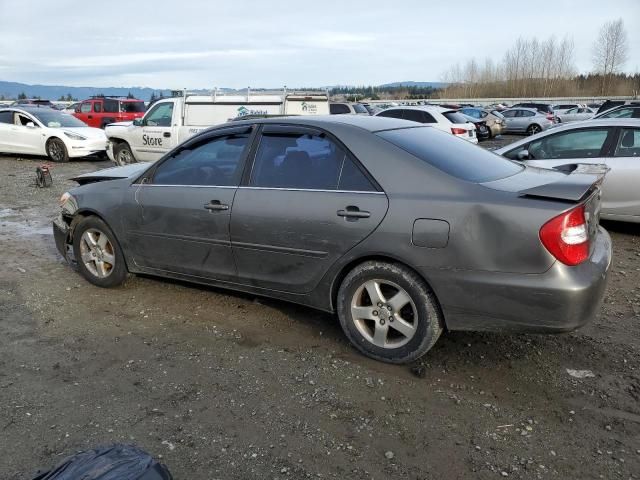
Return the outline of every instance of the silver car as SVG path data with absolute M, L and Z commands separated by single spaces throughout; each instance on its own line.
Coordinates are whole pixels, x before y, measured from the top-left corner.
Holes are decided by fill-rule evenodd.
M 509 109 L 501 112 L 504 118 L 504 133 L 524 133 L 531 135 L 538 133 L 545 130 L 554 125 L 553 114 L 544 114 L 533 108 L 518 107 Z
M 563 165 L 584 163 L 599 164 L 606 164 L 610 169 L 605 178 L 602 188 L 602 218 L 629 222 L 640 223 L 640 191 L 638 187 L 640 180 L 640 119 L 595 119 L 584 122 L 577 122 L 559 126 L 550 130 L 519 141 L 497 150 L 494 152 L 507 158 L 520 161 L 530 166 L 553 168 Z
M 556 118 L 558 121 L 558 123 L 567 123 L 577 121 L 587 120 L 591 118 L 595 115 L 595 111 L 587 107 L 577 107 L 565 111 L 560 113 L 555 113 Z

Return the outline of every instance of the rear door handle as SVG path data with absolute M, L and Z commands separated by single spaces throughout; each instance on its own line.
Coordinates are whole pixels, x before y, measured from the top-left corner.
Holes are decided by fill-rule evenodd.
M 342 209 L 337 211 L 337 215 L 341 217 L 350 218 L 369 218 L 371 214 L 367 211 L 361 211 L 358 207 L 354 206 L 349 206 L 345 208 L 347 209 Z
M 229 210 L 229 205 L 225 204 L 221 204 L 219 200 L 213 200 L 208 204 L 204 204 L 204 208 L 210 211 L 222 211 Z
M 171 133 L 169 132 L 164 132 L 163 134 L 163 138 L 164 137 L 168 138 L 171 137 Z

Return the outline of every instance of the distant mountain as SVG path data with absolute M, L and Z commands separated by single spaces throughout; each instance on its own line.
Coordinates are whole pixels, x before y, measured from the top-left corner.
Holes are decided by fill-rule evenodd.
M 408 81 L 403 81 L 401 82 L 396 82 L 379 85 L 379 87 L 419 87 L 423 88 L 427 87 L 438 88 L 444 88 L 449 84 L 442 82 L 430 82 Z
M 107 96 L 127 96 L 129 93 L 138 99 L 149 100 L 153 92 L 157 96 L 163 94 L 166 96 L 171 94 L 170 90 L 161 90 L 144 87 L 106 87 L 102 88 L 92 87 L 76 87 L 53 85 L 30 85 L 21 83 L 13 82 L 0 81 L 0 95 L 8 99 L 13 98 L 17 98 L 21 93 L 25 93 L 28 98 L 37 97 L 44 99 L 57 100 L 62 96 L 66 97 L 69 93 L 74 98 L 81 100 L 100 94 Z

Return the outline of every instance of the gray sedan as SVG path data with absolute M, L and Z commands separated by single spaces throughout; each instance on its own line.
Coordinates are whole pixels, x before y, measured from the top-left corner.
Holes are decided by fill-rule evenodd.
M 640 191 L 638 187 L 640 180 L 640 119 L 595 119 L 560 126 L 534 136 L 519 141 L 494 151 L 511 159 L 521 161 L 531 166 L 547 168 L 556 168 L 563 165 L 583 163 L 592 164 L 604 164 L 610 168 L 602 187 L 602 218 L 636 223 L 640 222 Z
M 518 107 L 502 111 L 501 113 L 504 118 L 504 133 L 525 133 L 531 135 L 541 132 L 554 125 L 553 115 L 543 113 L 533 108 Z
M 525 167 L 433 128 L 394 118 L 343 116 L 257 119 L 216 127 L 196 135 L 153 164 L 132 164 L 75 177 L 80 185 L 63 195 L 61 213 L 53 224 L 57 248 L 89 282 L 105 288 L 122 284 L 130 273 L 142 273 L 217 286 L 292 301 L 337 314 L 345 334 L 357 349 L 375 359 L 395 363 L 413 361 L 431 348 L 444 329 L 555 332 L 574 330 L 595 316 L 602 299 L 611 258 L 611 239 L 598 223 L 601 170 L 563 172 Z

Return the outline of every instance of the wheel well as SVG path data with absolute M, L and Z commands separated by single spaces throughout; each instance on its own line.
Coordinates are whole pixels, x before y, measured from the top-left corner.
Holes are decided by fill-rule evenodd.
M 343 267 L 334 279 L 331 290 L 331 307 L 335 310 L 337 303 L 337 297 L 340 286 L 345 277 L 358 265 L 370 261 L 379 261 L 398 264 L 412 271 L 413 272 L 424 281 L 433 294 L 435 298 L 441 313 L 445 328 L 446 328 L 446 321 L 438 298 L 429 281 L 419 272 L 405 263 L 394 258 L 382 255 L 370 255 L 372 256 L 361 257 L 352 261 Z
M 89 217 L 94 216 L 104 222 L 111 231 L 115 240 L 120 248 L 122 250 L 122 244 L 121 246 L 120 241 L 110 225 L 106 220 L 106 219 L 96 212 L 92 210 L 82 210 L 75 212 L 69 225 L 69 229 L 67 237 L 67 241 L 73 246 L 73 235 L 75 228 L 80 221 L 85 218 Z M 123 251 L 123 256 L 126 268 L 128 272 L 128 265 L 126 257 Z

